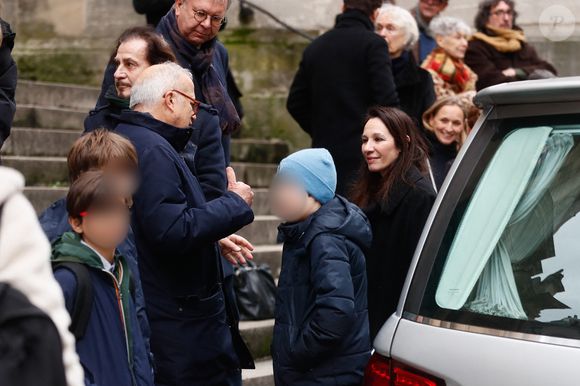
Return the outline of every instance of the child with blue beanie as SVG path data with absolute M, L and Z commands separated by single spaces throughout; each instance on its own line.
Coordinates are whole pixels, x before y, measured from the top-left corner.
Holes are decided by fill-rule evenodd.
M 332 157 L 326 149 L 309 149 L 294 153 L 281 162 L 271 190 L 272 211 L 284 221 L 279 228 L 279 239 L 284 243 L 281 274 L 279 279 L 276 303 L 276 313 L 272 351 L 275 381 L 276 385 L 318 385 L 323 384 L 358 385 L 362 383 L 363 373 L 371 351 L 367 310 L 367 284 L 364 251 L 369 247 L 372 240 L 371 228 L 366 217 L 360 209 L 345 199 L 335 194 L 337 177 Z

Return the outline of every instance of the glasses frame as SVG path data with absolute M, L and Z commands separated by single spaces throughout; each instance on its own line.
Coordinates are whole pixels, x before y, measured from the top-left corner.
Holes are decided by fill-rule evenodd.
M 496 10 L 491 12 L 491 16 L 492 15 L 496 17 L 503 17 L 507 15 L 508 16 L 512 17 L 515 15 L 515 11 L 512 9 L 508 10 Z
M 210 22 L 213 27 L 220 27 L 224 25 L 227 21 L 227 17 L 223 16 L 211 15 L 207 12 L 203 10 L 199 10 L 192 8 L 194 19 L 200 23 L 203 23 L 209 16 L 210 18 Z
M 200 108 L 201 102 L 193 97 L 184 92 L 177 89 L 172 89 L 171 92 L 174 92 L 184 97 L 190 101 L 192 107 L 193 113 L 193 114 L 197 115 L 197 112 L 198 114 Z

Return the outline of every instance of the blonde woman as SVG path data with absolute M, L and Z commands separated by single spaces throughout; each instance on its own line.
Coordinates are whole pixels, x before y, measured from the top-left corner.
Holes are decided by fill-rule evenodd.
M 423 114 L 423 123 L 430 146 L 429 155 L 429 162 L 435 186 L 439 190 L 446 176 L 450 166 L 464 142 L 469 132 L 468 117 L 468 110 L 465 103 L 461 98 L 454 96 L 448 96 L 438 100 Z

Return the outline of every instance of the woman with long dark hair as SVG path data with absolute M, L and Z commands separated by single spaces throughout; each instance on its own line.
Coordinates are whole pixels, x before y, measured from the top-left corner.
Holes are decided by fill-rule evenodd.
M 369 110 L 365 123 L 361 148 L 365 162 L 361 169 L 357 183 L 352 187 L 351 200 L 362 208 L 368 216 L 373 232 L 373 243 L 367 255 L 368 295 L 368 307 L 371 337 L 373 339 L 389 316 L 395 311 L 411 260 L 423 228 L 435 198 L 435 194 L 429 177 L 427 157 L 428 149 L 426 142 L 410 117 L 399 109 L 385 107 L 376 107 Z

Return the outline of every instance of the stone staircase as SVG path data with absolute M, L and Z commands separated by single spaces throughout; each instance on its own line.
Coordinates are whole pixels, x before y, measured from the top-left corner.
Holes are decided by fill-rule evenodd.
M 67 182 L 66 155 L 71 145 L 80 135 L 86 113 L 93 107 L 98 95 L 98 90 L 90 87 L 23 81 L 19 81 L 17 93 L 17 110 L 12 133 L 2 150 L 2 161 L 4 165 L 17 169 L 25 175 L 27 185 L 25 193 L 39 214 L 55 200 L 67 195 Z M 278 163 L 289 151 L 288 144 L 283 141 L 251 139 L 234 139 L 232 143 L 232 164 L 239 179 L 251 185 L 256 191 L 254 206 L 255 222 L 238 232 L 257 246 L 253 256 L 258 264 L 267 263 L 277 278 L 280 268 L 281 246 L 276 244 L 277 226 L 279 222 L 269 211 L 267 190 Z M 243 335 L 257 361 L 257 370 L 244 371 L 244 386 L 273 386 L 272 369 L 269 348 L 272 337 L 273 320 L 253 322 L 242 322 L 240 327 Z

